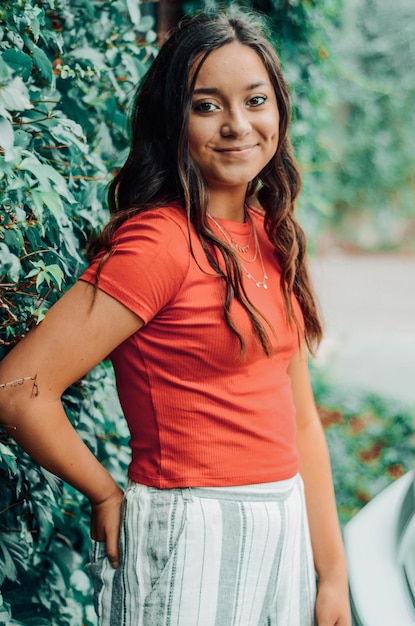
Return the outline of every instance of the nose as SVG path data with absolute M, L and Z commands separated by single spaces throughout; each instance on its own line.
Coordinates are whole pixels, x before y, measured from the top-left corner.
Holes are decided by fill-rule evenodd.
M 246 135 L 251 129 L 251 125 L 248 117 L 248 113 L 244 109 L 237 107 L 228 111 L 226 117 L 223 122 L 221 129 L 222 136 L 229 136 L 242 137 Z

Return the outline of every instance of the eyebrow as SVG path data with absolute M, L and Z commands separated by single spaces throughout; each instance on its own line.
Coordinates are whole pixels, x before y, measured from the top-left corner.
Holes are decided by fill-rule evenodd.
M 200 87 L 202 88 L 198 88 L 194 89 L 193 93 L 197 95 L 197 94 L 201 94 L 212 95 L 220 94 L 220 90 L 218 88 L 214 87 Z M 268 84 L 262 81 L 260 81 L 251 84 L 245 87 L 245 91 L 250 91 L 254 89 L 256 89 L 263 86 L 269 86 Z

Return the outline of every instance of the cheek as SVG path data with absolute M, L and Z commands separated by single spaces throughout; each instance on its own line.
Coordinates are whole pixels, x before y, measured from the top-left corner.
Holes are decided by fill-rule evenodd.
M 279 145 L 279 136 L 280 138 L 279 132 L 279 128 L 278 125 L 272 134 L 272 141 L 274 153 L 276 151 Z
M 205 141 L 204 135 L 202 129 L 193 126 L 189 126 L 189 130 L 188 139 L 190 153 L 191 152 L 200 150 L 203 145 Z
M 280 120 L 279 115 L 274 115 L 272 120 L 270 122 L 270 127 L 272 130 L 272 134 L 276 141 L 278 141 L 279 133 Z
M 279 131 L 278 127 L 276 128 L 271 125 L 270 124 L 267 128 L 267 134 L 268 142 L 275 152 L 277 148 L 279 143 Z
M 279 116 L 272 112 L 268 112 L 267 116 L 262 119 L 261 131 L 264 137 L 270 142 L 274 143 L 278 143 L 279 133 Z
M 197 136 L 198 132 L 198 127 L 194 120 L 193 120 L 191 116 L 188 122 L 188 128 L 187 130 L 189 143 L 193 143 L 196 136 Z
M 201 149 L 201 143 L 199 138 L 194 136 L 190 137 L 189 135 L 189 140 L 188 147 L 190 155 L 193 159 L 197 161 L 200 157 Z
M 275 106 L 270 109 L 269 112 L 268 121 L 268 125 L 269 131 L 272 136 L 277 136 L 277 138 L 279 134 L 280 122 L 280 117 L 278 109 L 275 102 Z

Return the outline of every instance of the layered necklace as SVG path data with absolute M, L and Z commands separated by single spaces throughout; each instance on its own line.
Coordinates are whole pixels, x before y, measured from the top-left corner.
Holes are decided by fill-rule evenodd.
M 269 287 L 266 283 L 268 276 L 266 273 L 256 230 L 254 221 L 251 216 L 248 209 L 245 212 L 250 224 L 250 230 L 247 243 L 243 246 L 236 241 L 230 232 L 209 213 L 207 213 L 208 218 L 213 222 L 228 244 L 234 249 L 242 267 L 246 274 L 247 278 L 253 281 L 257 287 L 266 289 Z M 259 258 L 263 275 L 262 280 L 258 280 L 244 264 L 245 263 L 254 263 L 258 257 Z M 254 250 L 251 259 L 244 256 L 250 248 L 252 237 L 254 241 Z

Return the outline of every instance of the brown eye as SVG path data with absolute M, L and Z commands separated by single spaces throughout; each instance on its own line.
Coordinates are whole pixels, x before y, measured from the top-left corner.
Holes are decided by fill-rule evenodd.
M 251 106 L 256 107 L 261 105 L 265 103 L 267 99 L 266 97 L 261 95 L 256 95 L 258 96 L 254 96 L 248 100 L 248 105 Z
M 196 112 L 203 113 L 209 113 L 217 109 L 218 108 L 217 106 L 210 102 L 201 102 L 199 103 L 198 103 L 193 106 L 193 110 Z

